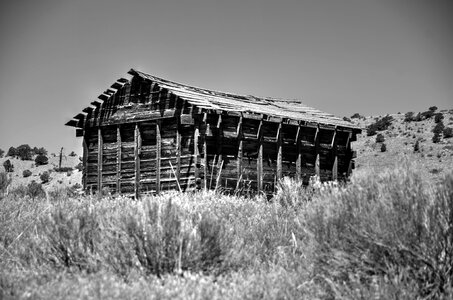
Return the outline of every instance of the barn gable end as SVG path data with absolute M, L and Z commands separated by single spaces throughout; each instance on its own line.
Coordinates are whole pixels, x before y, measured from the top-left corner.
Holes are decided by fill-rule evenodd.
M 116 82 L 66 125 L 76 127 L 76 136 L 83 136 L 83 185 L 86 190 L 97 191 L 106 187 L 112 192 L 139 195 L 143 193 L 158 193 L 165 190 L 176 189 L 187 191 L 202 188 L 272 194 L 279 179 L 285 176 L 299 178 L 307 183 L 310 176 L 317 175 L 323 180 L 346 180 L 354 166 L 354 153 L 350 147 L 361 129 L 332 115 L 304 106 L 301 101 L 238 95 L 207 90 L 169 81 L 131 69 L 128 73 L 133 76 L 130 80 L 122 78 Z

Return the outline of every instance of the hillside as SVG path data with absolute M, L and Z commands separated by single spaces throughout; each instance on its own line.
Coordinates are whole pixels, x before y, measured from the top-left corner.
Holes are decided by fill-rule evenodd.
M 371 170 L 378 170 L 394 166 L 398 163 L 414 163 L 419 167 L 418 171 L 421 173 L 422 177 L 431 181 L 436 182 L 447 172 L 453 170 L 453 138 L 442 138 L 439 143 L 435 143 L 431 140 L 434 134 L 432 131 L 436 124 L 434 120 L 434 117 L 420 121 L 405 122 L 405 113 L 390 114 L 393 119 L 392 123 L 387 130 L 380 131 L 376 132 L 382 134 L 385 140 L 386 148 L 386 152 L 381 152 L 381 143 L 376 142 L 377 134 L 372 136 L 367 136 L 366 127 L 375 122 L 376 117 L 372 116 L 360 118 L 353 118 L 352 122 L 364 128 L 362 134 L 358 136 L 358 140 L 353 143 L 353 149 L 357 151 L 356 166 L 354 173 L 358 174 Z M 447 127 L 453 128 L 453 110 L 443 110 L 438 111 L 444 115 L 443 124 Z M 414 152 L 414 146 L 417 140 L 419 141 L 419 151 Z

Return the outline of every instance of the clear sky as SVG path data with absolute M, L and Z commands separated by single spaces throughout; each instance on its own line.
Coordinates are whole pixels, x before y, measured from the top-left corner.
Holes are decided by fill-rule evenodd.
M 126 72 L 132 67 L 157 76 L 210 89 L 262 96 L 303 99 L 305 104 L 339 116 L 350 116 L 356 112 L 368 115 L 424 110 L 433 105 L 443 108 L 453 108 L 453 0 L 301 0 L 297 1 L 219 0 L 150 0 L 146 1 L 86 0 L 57 1 L 15 0 L 2 4 L 0 15 L 0 148 L 4 149 L 26 143 L 56 152 L 61 147 L 81 153 L 81 138 L 75 138 L 75 129 L 63 126 L 117 79 L 126 76 Z

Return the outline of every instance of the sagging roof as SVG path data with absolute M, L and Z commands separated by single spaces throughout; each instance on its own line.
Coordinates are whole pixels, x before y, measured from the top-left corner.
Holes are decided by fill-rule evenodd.
M 352 128 L 359 128 L 359 127 L 338 117 L 304 105 L 301 100 L 293 99 L 289 100 L 269 97 L 258 97 L 250 95 L 241 95 L 210 90 L 191 86 L 167 80 L 133 69 L 127 73 L 134 76 L 138 76 L 155 82 L 161 87 L 167 89 L 172 93 L 188 101 L 188 102 L 201 108 L 216 110 L 230 111 L 261 114 L 291 119 Z

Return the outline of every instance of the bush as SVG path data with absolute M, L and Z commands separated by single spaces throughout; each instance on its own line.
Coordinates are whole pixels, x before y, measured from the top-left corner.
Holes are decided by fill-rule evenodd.
M 76 170 L 81 171 L 83 170 L 83 163 L 81 162 L 75 166 L 74 169 L 78 169 Z
M 12 180 L 7 174 L 6 172 L 0 172 L 0 196 L 4 195 L 7 189 L 7 188 L 10 184 Z
M 17 156 L 17 152 L 16 148 L 12 147 L 10 147 L 6 155 L 6 156 L 15 157 Z
M 379 133 L 376 137 L 376 143 L 382 143 L 386 140 L 385 139 L 383 135 Z
M 41 184 L 33 180 L 32 182 L 28 184 L 27 189 L 27 195 L 31 197 L 30 198 L 34 199 L 43 198 L 45 197 L 45 193 L 43 189 Z
M 413 119 L 413 121 L 418 122 L 422 121 L 424 118 L 423 118 L 421 113 L 419 112 Z
M 78 155 L 73 151 L 69 154 L 69 156 L 74 157 Z
M 347 122 L 351 122 L 351 119 L 346 117 L 343 117 L 343 120 Z
M 3 156 L 5 152 L 3 149 L 0 149 L 0 158 L 3 157 Z
M 36 155 L 42 155 L 46 156 L 48 153 L 48 151 L 43 147 L 39 148 L 35 147 L 34 146 L 33 151 Z
M 449 138 L 453 137 L 453 128 L 449 127 L 445 127 L 447 128 L 444 128 L 443 133 L 443 137 L 445 138 Z
M 44 154 L 40 154 L 35 158 L 35 162 L 36 166 L 39 166 L 48 164 L 48 160 L 47 156 L 43 155 Z
M 356 113 L 352 115 L 351 118 L 352 119 L 357 118 L 355 119 L 360 119 L 365 118 L 363 116 L 358 113 Z
M 440 122 L 436 124 L 437 125 L 433 128 L 432 132 L 436 134 L 442 134 L 443 131 L 445 127 L 442 121 L 440 121 Z
M 426 111 L 422 113 L 421 112 L 421 116 L 424 118 L 422 119 L 429 119 L 433 117 L 434 116 L 434 112 L 429 110 L 427 111 Z
M 419 141 L 418 139 L 414 145 L 414 152 L 419 152 Z
M 440 142 L 441 138 L 440 139 L 440 134 L 438 133 L 434 133 L 433 138 L 432 136 L 432 141 L 433 143 L 437 143 Z
M 382 143 L 380 151 L 382 152 L 386 152 L 387 148 L 385 143 Z
M 23 173 L 22 172 L 24 178 L 26 178 L 32 175 L 32 172 L 31 171 L 27 169 L 28 170 L 24 170 Z
M 49 182 L 50 178 L 50 176 L 48 172 L 47 171 L 43 172 L 40 176 L 40 180 L 41 178 L 42 183 L 46 183 Z
M 367 134 L 368 136 L 372 136 L 376 134 L 378 130 L 379 131 L 386 130 L 392 123 L 393 119 L 394 118 L 388 115 L 380 119 L 377 119 L 375 123 L 370 124 L 367 128 Z
M 32 158 L 32 151 L 31 147 L 27 144 L 24 144 L 17 147 L 17 156 L 22 160 L 31 160 Z
M 63 173 L 64 172 L 69 172 L 73 170 L 73 168 L 71 167 L 62 167 L 60 168 L 54 168 L 54 171 Z
M 404 122 L 410 122 L 414 120 L 414 112 L 407 112 L 405 115 Z
M 14 167 L 10 160 L 9 159 L 5 161 L 4 160 L 3 167 L 4 167 L 6 172 L 12 172 L 14 171 Z
M 431 106 L 430 108 L 429 106 L 429 111 L 435 112 L 435 111 L 439 108 L 435 106 Z
M 435 116 L 435 123 L 439 123 L 440 122 L 444 119 L 444 115 L 441 113 L 436 113 Z

